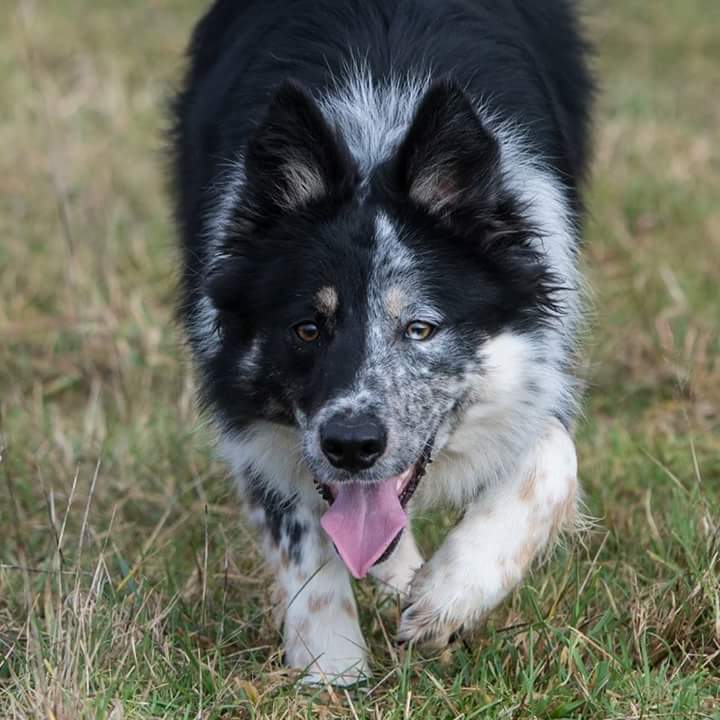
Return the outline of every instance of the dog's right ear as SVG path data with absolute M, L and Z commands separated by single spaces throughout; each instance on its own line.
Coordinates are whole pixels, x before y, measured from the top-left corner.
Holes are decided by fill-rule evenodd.
M 500 151 L 497 141 L 485 127 L 468 97 L 459 86 L 449 81 L 438 81 L 430 87 L 421 101 L 406 136 L 398 149 L 394 165 L 395 182 L 400 192 L 414 204 L 433 215 L 448 219 L 461 211 L 473 215 L 491 208 L 497 203 L 500 189 Z
M 307 90 L 296 82 L 286 81 L 278 89 L 269 106 L 263 121 L 250 137 L 245 158 L 245 167 L 247 187 L 260 213 L 286 213 L 295 211 L 317 201 L 330 200 L 342 201 L 350 197 L 356 181 L 357 173 L 349 151 L 344 141 L 327 123 L 315 101 Z

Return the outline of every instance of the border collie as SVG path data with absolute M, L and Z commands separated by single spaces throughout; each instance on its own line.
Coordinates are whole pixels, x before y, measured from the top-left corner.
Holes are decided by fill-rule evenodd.
M 441 645 L 482 618 L 518 585 L 535 559 L 577 518 L 578 482 L 571 429 L 581 394 L 574 363 L 582 312 L 582 284 L 577 265 L 592 90 L 585 46 L 571 1 L 557 0 L 217 0 L 193 31 L 185 80 L 174 104 L 173 171 L 182 258 L 181 315 L 198 372 L 200 398 L 216 422 L 219 450 L 231 468 L 275 578 L 286 663 L 311 681 L 354 682 L 370 672 L 351 581 L 369 575 L 403 602 L 397 641 Z M 408 516 L 441 502 L 463 509 L 463 517 L 430 559 L 421 557 Z

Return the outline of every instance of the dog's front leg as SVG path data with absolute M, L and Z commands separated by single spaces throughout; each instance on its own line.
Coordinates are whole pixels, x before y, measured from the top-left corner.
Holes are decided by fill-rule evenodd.
M 462 520 L 451 532 L 436 553 L 414 578 L 406 608 L 402 615 L 398 635 L 399 642 L 426 642 L 436 646 L 446 645 L 454 633 L 473 624 L 502 601 L 522 579 L 533 561 L 553 540 L 560 529 L 574 520 L 577 512 L 577 465 L 574 443 L 565 428 L 554 419 L 547 431 L 530 451 L 515 474 L 489 489 L 470 506 Z
M 285 663 L 292 668 L 306 671 L 304 681 L 313 683 L 352 684 L 368 676 L 367 651 L 360 628 L 355 600 L 347 571 L 319 526 L 319 515 L 316 508 L 303 507 L 297 499 L 286 501 L 273 491 L 250 493 L 250 518 L 260 533 L 266 559 L 275 574 L 274 607 L 278 624 L 282 624 Z

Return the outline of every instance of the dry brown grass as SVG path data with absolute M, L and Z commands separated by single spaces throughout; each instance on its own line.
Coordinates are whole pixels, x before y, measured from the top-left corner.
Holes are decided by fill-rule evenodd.
M 399 657 L 391 644 L 396 608 L 377 608 L 369 591 L 361 587 L 377 682 L 369 694 L 332 691 L 302 692 L 281 668 L 264 571 L 220 467 L 209 459 L 208 440 L 194 409 L 190 374 L 173 326 L 173 249 L 162 162 L 163 104 L 180 65 L 180 53 L 202 1 L 107 2 L 22 0 L 0 18 L 0 402 L 0 718 L 95 718 L 494 717 L 716 717 L 720 685 L 719 511 L 720 503 L 720 210 L 720 106 L 715 79 L 720 61 L 720 8 L 714 0 L 588 3 L 588 25 L 600 48 L 597 70 L 602 83 L 586 259 L 594 289 L 595 320 L 587 352 L 591 394 L 578 442 L 589 510 L 602 521 L 586 546 L 565 550 L 493 616 L 489 625 L 450 654 L 439 657 Z M 434 543 L 446 518 L 420 524 L 427 545 Z

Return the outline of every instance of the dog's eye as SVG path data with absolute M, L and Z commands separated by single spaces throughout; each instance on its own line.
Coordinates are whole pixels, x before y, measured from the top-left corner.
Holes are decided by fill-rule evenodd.
M 299 324 L 294 327 L 294 331 L 298 338 L 304 342 L 309 343 L 314 342 L 319 336 L 319 329 L 316 323 L 309 322 L 305 322 Z
M 434 333 L 436 329 L 436 326 L 430 323 L 422 321 L 413 321 L 407 325 L 405 332 L 405 336 L 410 339 L 417 341 L 423 341 L 429 339 Z

